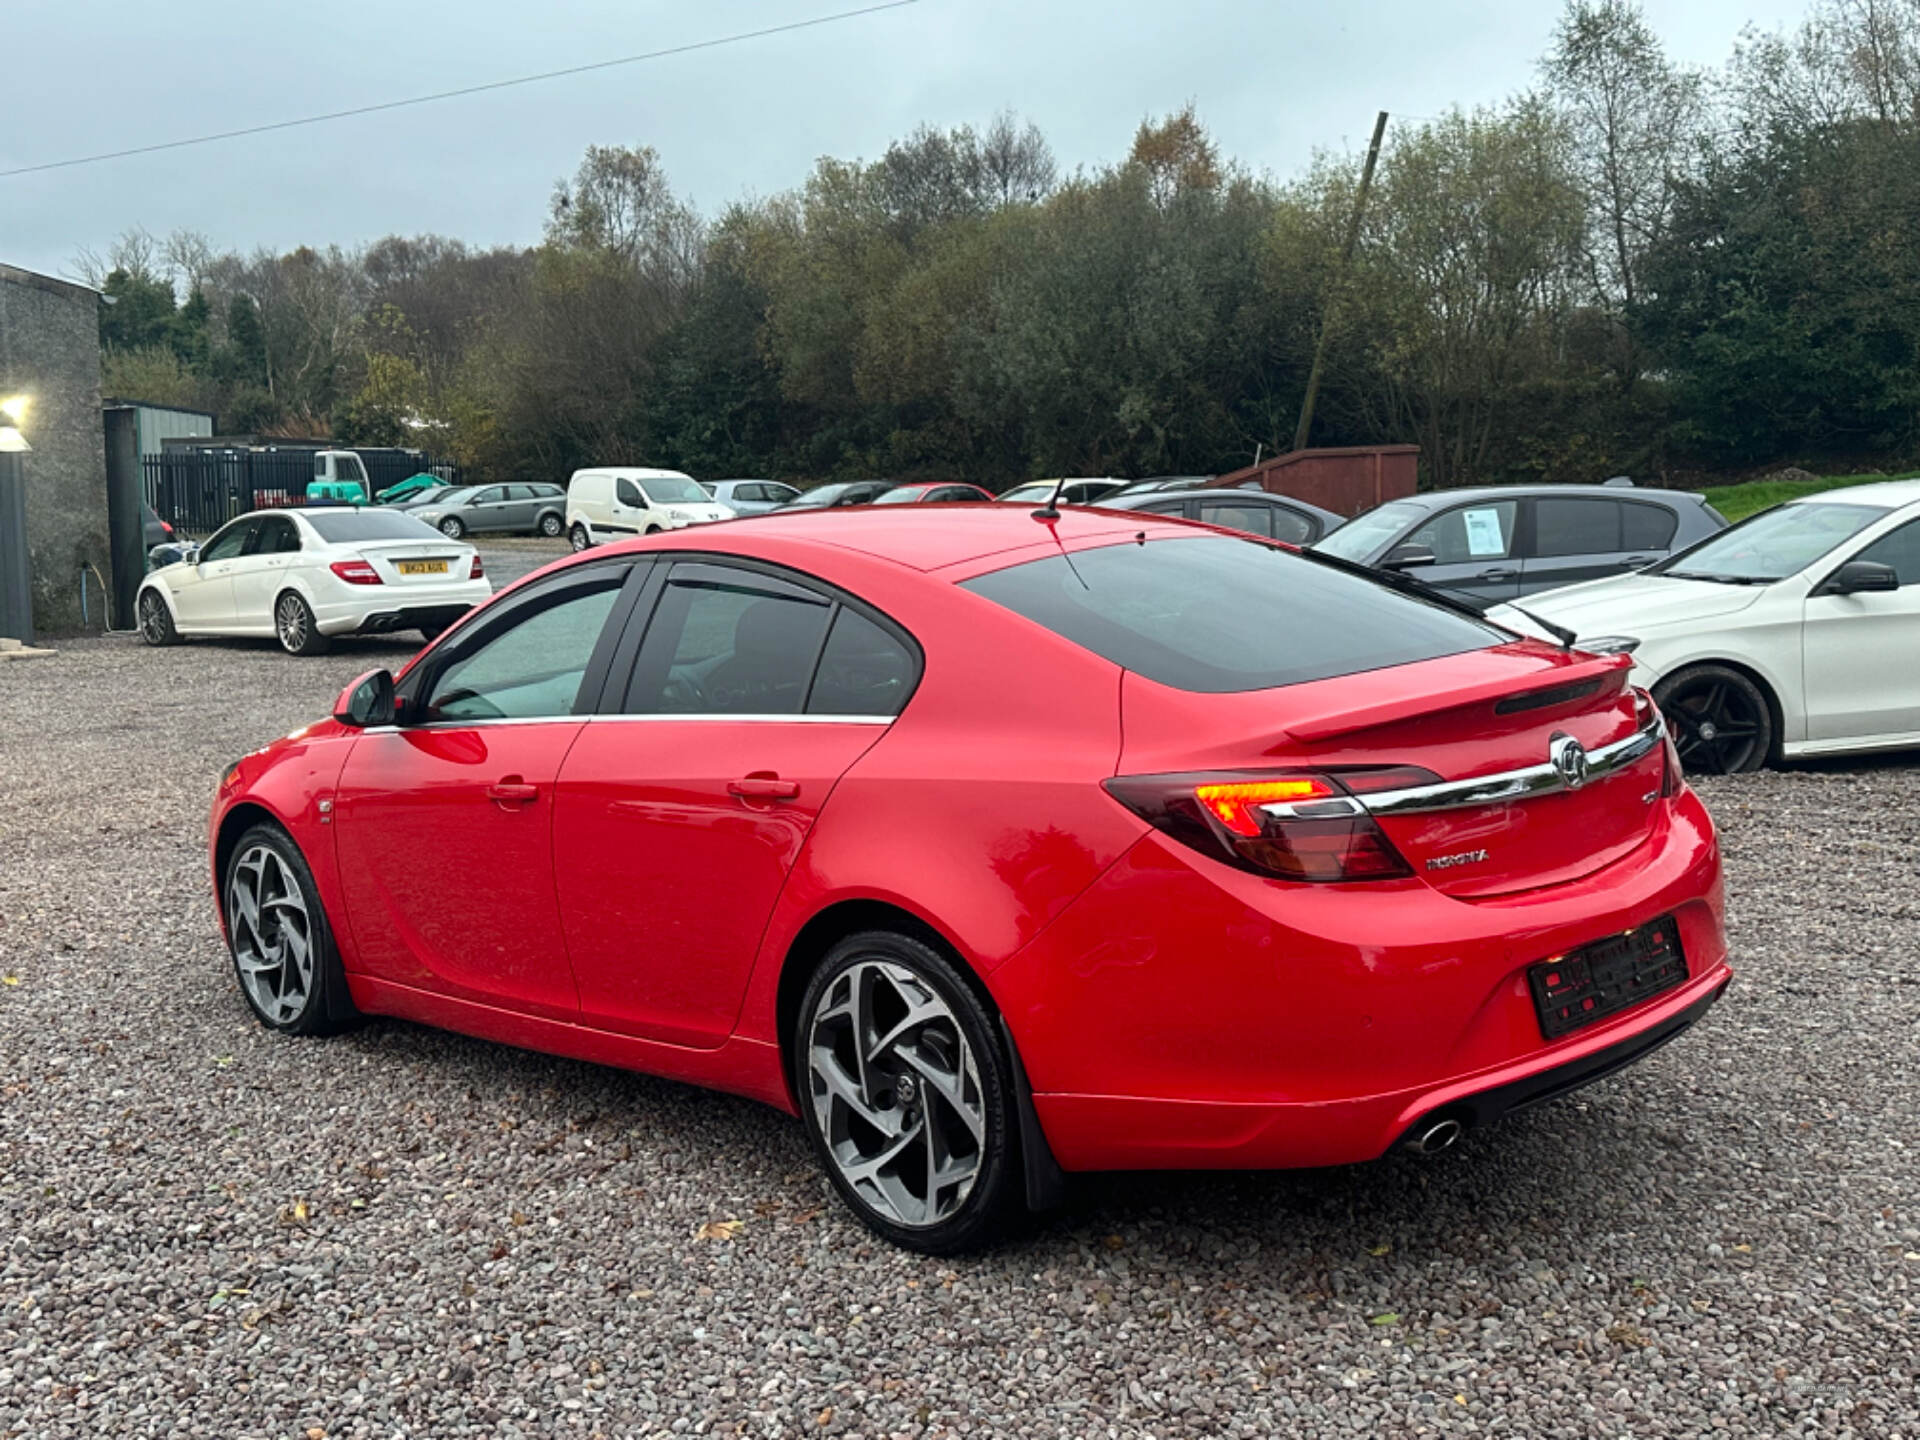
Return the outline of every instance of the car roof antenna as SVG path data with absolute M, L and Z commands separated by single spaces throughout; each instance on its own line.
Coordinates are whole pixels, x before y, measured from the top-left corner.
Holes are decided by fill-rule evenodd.
M 1044 506 L 1031 512 L 1033 518 L 1046 522 L 1057 521 L 1060 517 L 1058 502 L 1067 478 L 1063 475 L 1057 481 L 1054 489 Z

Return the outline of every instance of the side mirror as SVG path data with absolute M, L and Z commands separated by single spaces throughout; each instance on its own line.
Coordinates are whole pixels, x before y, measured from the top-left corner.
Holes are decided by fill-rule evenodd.
M 1437 563 L 1437 555 L 1428 545 L 1403 544 L 1392 550 L 1379 564 L 1381 568 L 1393 571 L 1399 571 Z
M 392 673 L 384 668 L 365 673 L 349 684 L 336 700 L 332 717 L 339 723 L 356 728 L 393 725 L 396 716 L 394 681 Z
M 1897 571 L 1893 567 L 1872 561 L 1854 560 L 1845 563 L 1814 591 L 1814 595 L 1847 595 L 1866 592 L 1884 592 L 1898 590 L 1901 584 Z

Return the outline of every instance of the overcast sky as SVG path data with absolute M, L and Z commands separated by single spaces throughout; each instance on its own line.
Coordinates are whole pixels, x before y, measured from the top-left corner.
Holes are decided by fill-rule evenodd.
M 590 143 L 655 145 L 677 189 L 709 214 L 733 200 L 795 185 L 819 155 L 872 157 L 919 123 L 981 125 L 1006 106 L 1041 125 L 1066 170 L 1117 159 L 1142 118 L 1193 102 L 1229 157 L 1286 177 L 1320 149 L 1361 145 L 1377 108 L 1408 118 L 1499 99 L 1531 83 L 1560 7 L 1548 0 L 920 0 L 908 7 L 814 29 L 485 95 L 154 155 L 0 180 L 0 262 L 62 274 L 81 245 L 102 249 L 126 226 L 199 229 L 220 247 L 361 244 L 388 233 L 442 232 L 486 245 L 537 240 L 550 190 Z M 479 0 L 430 5 L 397 0 L 327 0 L 299 6 L 255 0 L 7 0 L 0 36 L 0 169 L 312 114 L 662 48 L 855 7 L 863 0 Z M 1806 0 L 1645 0 L 1645 10 L 1678 60 L 1719 64 L 1745 24 L 1776 28 L 1799 20 Z

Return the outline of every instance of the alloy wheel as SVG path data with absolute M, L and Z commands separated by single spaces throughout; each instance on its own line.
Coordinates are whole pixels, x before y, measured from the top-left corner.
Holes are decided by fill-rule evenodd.
M 550 514 L 542 518 L 539 528 L 542 534 L 550 538 L 560 536 L 562 529 L 562 522 L 558 516 Z
M 860 960 L 835 977 L 821 997 L 808 1030 L 808 1070 L 814 1114 L 832 1160 L 846 1184 L 878 1214 L 905 1228 L 925 1228 L 950 1218 L 964 1205 L 979 1173 L 986 1136 L 986 1107 L 977 1062 L 952 1009 L 923 977 L 904 965 Z
M 1676 748 L 1685 770 L 1716 774 L 1733 774 L 1753 767 L 1755 746 L 1762 744 L 1765 718 L 1755 707 L 1754 697 L 1742 687 L 1717 678 L 1690 685 L 1668 698 L 1665 711 L 1674 733 Z
M 243 985 L 258 1012 L 278 1026 L 298 1018 L 306 1006 L 314 978 L 314 931 L 303 890 L 284 858 L 269 845 L 255 844 L 244 853 L 232 871 L 228 891 L 227 917 L 235 962 Z
M 291 653 L 299 653 L 306 644 L 308 637 L 309 617 L 305 606 L 296 595 L 290 593 L 281 599 L 276 609 L 276 633 L 284 649 Z
M 164 603 L 154 591 L 148 590 L 141 595 L 138 616 L 140 633 L 146 642 L 156 646 L 164 644 L 167 638 L 167 617 L 164 610 Z

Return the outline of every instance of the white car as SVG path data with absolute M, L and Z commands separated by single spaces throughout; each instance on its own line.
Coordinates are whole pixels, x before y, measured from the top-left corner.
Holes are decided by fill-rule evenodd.
M 709 482 L 698 482 L 714 499 L 741 516 L 764 514 L 789 504 L 801 497 L 802 492 L 798 488 L 777 481 L 749 479 L 728 479 Z
M 681 472 L 637 467 L 602 467 L 574 471 L 567 491 L 567 530 L 573 550 L 580 551 L 603 541 L 653 533 L 735 518 L 735 510 L 715 500 L 698 482 Z
M 334 635 L 414 630 L 430 640 L 493 593 L 477 552 L 410 516 L 387 509 L 317 507 L 253 512 L 229 523 L 183 559 L 150 572 L 143 580 L 136 601 L 136 622 L 145 641 L 158 647 L 194 635 L 273 636 L 293 655 L 322 653 Z
M 1524 607 L 1496 606 L 1487 616 L 1509 628 L 1539 633 L 1533 617 L 1572 631 L 1579 649 L 1632 655 L 1634 683 L 1650 688 L 1667 717 L 1685 767 L 1720 773 L 1753 770 L 1773 760 L 1920 746 L 1920 480 L 1835 489 L 1764 511 L 1642 571 L 1527 597 Z

